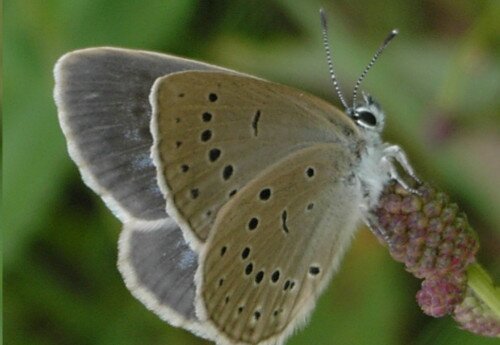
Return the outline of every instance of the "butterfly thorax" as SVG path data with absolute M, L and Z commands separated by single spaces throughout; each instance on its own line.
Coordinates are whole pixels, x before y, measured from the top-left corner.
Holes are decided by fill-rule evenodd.
M 361 156 L 361 160 L 356 173 L 360 182 L 362 197 L 362 205 L 360 205 L 362 210 L 368 210 L 373 208 L 378 202 L 379 197 L 384 185 L 388 182 L 390 176 L 388 175 L 387 167 L 384 163 L 384 148 L 387 146 L 381 141 L 380 136 L 376 142 L 368 142 L 364 151 Z
M 371 210 L 378 202 L 381 190 L 390 177 L 390 167 L 384 158 L 386 155 L 384 150 L 389 146 L 383 142 L 381 138 L 381 134 L 383 130 L 385 121 L 385 115 L 379 104 L 368 94 L 363 94 L 364 101 L 363 104 L 347 109 L 347 113 L 359 128 L 362 139 L 365 143 L 364 148 L 361 153 L 361 158 L 355 173 L 359 180 L 362 194 L 362 203 L 360 206 L 362 210 Z

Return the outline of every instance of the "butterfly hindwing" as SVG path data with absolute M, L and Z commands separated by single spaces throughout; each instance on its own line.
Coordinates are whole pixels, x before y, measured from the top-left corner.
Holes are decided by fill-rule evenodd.
M 254 78 L 222 72 L 189 71 L 177 73 L 158 79 L 151 93 L 151 101 L 153 108 L 152 131 L 154 139 L 153 154 L 160 186 L 167 198 L 168 212 L 173 215 L 187 235 L 199 244 L 206 240 L 218 211 L 226 203 L 260 172 L 289 154 L 315 143 L 328 142 L 348 144 L 346 138 L 357 134 L 357 129 L 345 115 L 324 101 L 294 89 Z
M 194 278 L 198 263 L 198 255 L 192 251 L 185 241 L 179 228 L 172 219 L 165 219 L 160 221 L 151 222 L 137 221 L 125 224 L 120 236 L 118 265 L 127 286 L 132 293 L 143 303 L 162 318 L 175 326 L 179 326 L 199 332 L 201 325 L 195 313 L 195 287 Z
M 352 160 L 346 148 L 334 143 L 310 145 L 286 156 L 260 173 L 220 210 L 206 245 L 200 256 L 200 265 L 197 272 L 198 296 L 201 301 L 200 312 L 227 340 L 220 344 L 279 344 L 308 314 L 335 269 L 355 229 L 358 215 L 356 211 L 360 198 L 355 180 L 351 176 L 350 168 Z

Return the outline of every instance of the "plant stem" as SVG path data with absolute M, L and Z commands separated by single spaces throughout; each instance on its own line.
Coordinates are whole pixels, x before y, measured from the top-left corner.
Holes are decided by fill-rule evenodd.
M 500 288 L 494 286 L 493 282 L 491 278 L 487 272 L 476 262 L 469 265 L 467 269 L 467 279 L 469 287 L 474 291 L 477 295 L 494 313 L 496 317 L 500 318 Z

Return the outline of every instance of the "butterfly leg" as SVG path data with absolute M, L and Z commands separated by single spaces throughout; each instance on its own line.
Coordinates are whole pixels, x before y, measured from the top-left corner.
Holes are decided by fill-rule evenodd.
M 396 168 L 393 164 L 391 160 L 391 157 L 384 156 L 382 159 L 382 164 L 387 166 L 387 170 L 391 179 L 396 180 L 403 188 L 411 193 L 416 194 L 420 193 L 415 189 L 409 186 L 409 185 L 401 176 Z
M 389 173 L 390 177 L 395 180 L 408 191 L 412 193 L 418 194 L 417 190 L 409 186 L 406 182 L 401 176 L 394 165 L 392 164 L 392 160 L 394 160 L 400 164 L 408 175 L 415 181 L 419 184 L 423 183 L 419 179 L 410 163 L 406 154 L 402 149 L 402 148 L 396 145 L 392 145 L 385 148 L 383 152 L 382 164 L 386 165 Z
M 415 181 L 419 184 L 421 184 L 421 180 L 417 176 L 406 155 L 402 148 L 396 145 L 391 145 L 384 148 L 382 153 L 382 157 L 380 162 L 382 170 L 383 171 L 388 174 L 389 178 L 396 181 L 406 190 L 411 193 L 420 194 L 419 191 L 411 187 L 401 175 L 393 162 L 395 161 L 400 164 L 406 173 Z M 383 241 L 386 245 L 391 246 L 391 233 L 380 224 L 375 211 L 378 206 L 373 207 L 362 207 L 363 219 L 365 223 L 375 235 L 378 238 Z
M 421 184 L 422 183 L 413 168 L 409 162 L 407 155 L 401 147 L 397 145 L 390 145 L 384 149 L 384 157 L 393 158 L 400 164 L 403 168 L 417 183 Z
M 384 241 L 384 243 L 388 245 L 391 243 L 390 240 L 390 236 L 389 232 L 380 225 L 377 217 L 374 213 L 370 212 L 365 212 L 364 215 L 364 222 L 370 229 L 373 234 L 378 238 Z

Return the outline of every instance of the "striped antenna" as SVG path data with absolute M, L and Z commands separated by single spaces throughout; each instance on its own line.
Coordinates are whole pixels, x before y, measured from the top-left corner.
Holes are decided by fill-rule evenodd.
M 377 50 L 372 58 L 364 70 L 361 74 L 356 83 L 353 90 L 352 107 L 355 108 L 356 106 L 357 93 L 360 85 L 366 76 L 368 72 L 372 67 L 382 53 L 395 36 L 399 33 L 397 29 L 395 29 L 390 32 L 381 45 Z
M 321 7 L 320 12 L 321 23 L 323 35 L 323 42 L 326 53 L 329 72 L 332 81 L 336 92 L 341 102 L 347 111 L 349 107 L 346 102 L 335 75 L 332 57 L 331 52 L 329 45 L 327 20 L 325 12 Z

